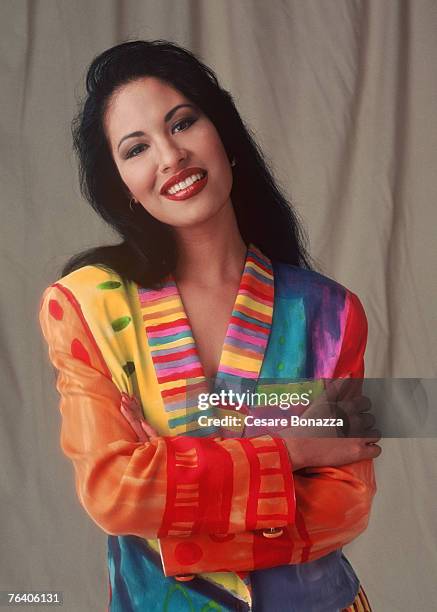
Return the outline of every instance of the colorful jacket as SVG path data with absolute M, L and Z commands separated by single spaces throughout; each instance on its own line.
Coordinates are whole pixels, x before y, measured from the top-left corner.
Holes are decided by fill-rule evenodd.
M 86 266 L 59 280 L 45 291 L 39 317 L 52 362 L 59 371 L 58 388 L 61 395 L 62 449 L 74 464 L 78 497 L 93 520 L 111 536 L 111 547 L 121 548 L 142 543 L 160 554 L 165 576 L 196 574 L 250 605 L 250 593 L 245 578 L 251 570 L 313 561 L 341 548 L 366 528 L 375 486 L 372 461 L 363 461 L 340 467 L 309 468 L 294 472 L 283 440 L 268 435 L 252 438 L 224 438 L 216 430 L 198 426 L 199 407 L 192 400 L 206 383 L 190 326 L 175 281 L 169 278 L 161 290 L 146 289 L 98 266 Z M 218 374 L 221 378 L 254 380 L 362 377 L 367 328 L 365 313 L 356 295 L 318 273 L 271 261 L 254 247 L 250 248 L 223 347 Z M 120 411 L 121 391 L 139 397 L 146 421 L 160 434 L 158 438 L 141 444 Z M 281 537 L 267 538 L 270 528 L 282 528 Z M 118 588 L 113 575 L 112 589 Z

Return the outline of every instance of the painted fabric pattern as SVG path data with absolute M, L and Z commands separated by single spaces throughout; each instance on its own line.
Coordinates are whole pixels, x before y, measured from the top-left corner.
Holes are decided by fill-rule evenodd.
M 365 529 L 375 488 L 372 464 L 369 460 L 340 468 L 315 468 L 293 473 L 283 440 L 266 436 L 255 439 L 222 437 L 219 430 L 207 438 L 196 422 L 196 406 L 190 406 L 191 393 L 203 388 L 206 382 L 188 320 L 175 282 L 170 278 L 161 291 L 144 289 L 94 265 L 74 272 L 48 288 L 43 296 L 40 319 L 52 362 L 59 371 L 58 383 L 63 417 L 61 447 L 74 463 L 79 500 L 96 523 L 128 550 L 129 537 L 141 538 L 154 552 L 159 552 L 165 576 L 193 573 L 233 596 L 238 604 L 250 606 L 251 598 L 247 572 L 271 567 L 313 562 L 339 549 Z M 362 377 L 367 327 L 362 307 L 355 295 L 322 275 L 270 261 L 254 247 L 250 247 L 224 344 L 219 370 L 220 378 L 265 378 Z M 140 443 L 119 411 L 121 392 L 138 395 L 145 418 L 161 436 L 146 444 Z M 271 540 L 262 535 L 268 528 L 283 528 L 282 536 Z M 114 570 L 111 584 L 113 600 L 121 584 Z

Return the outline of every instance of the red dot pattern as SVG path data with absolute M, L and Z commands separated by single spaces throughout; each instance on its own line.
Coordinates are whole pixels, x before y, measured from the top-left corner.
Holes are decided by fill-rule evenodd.
M 80 360 L 84 362 L 88 365 L 91 365 L 91 361 L 90 356 L 88 352 L 82 343 L 79 339 L 75 338 L 71 344 L 71 353 L 73 357 Z
M 49 307 L 49 312 L 52 317 L 57 320 L 62 320 L 64 312 L 62 307 L 57 300 L 53 299 L 50 299 L 49 302 L 48 309 Z
M 184 542 L 178 544 L 175 548 L 175 557 L 178 562 L 182 565 L 191 565 L 197 562 L 202 558 L 203 554 L 201 547 L 195 543 L 191 542 Z

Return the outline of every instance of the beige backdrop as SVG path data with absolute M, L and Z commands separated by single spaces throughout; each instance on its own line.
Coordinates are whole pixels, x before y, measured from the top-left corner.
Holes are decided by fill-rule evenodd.
M 2 343 L 1 514 L 1 589 L 58 589 L 64 591 L 65 612 L 104 611 L 107 599 L 105 537 L 84 513 L 75 497 L 72 470 L 59 451 L 59 419 L 53 373 L 37 324 L 38 301 L 44 287 L 55 280 L 65 259 L 82 248 L 101 243 L 110 235 L 79 196 L 69 125 L 82 87 L 85 68 L 95 54 L 127 38 L 164 38 L 183 44 L 204 58 L 234 95 L 242 116 L 248 121 L 274 165 L 279 180 L 293 198 L 309 229 L 312 252 L 326 273 L 358 293 L 368 313 L 370 333 L 366 364 L 368 376 L 435 377 L 437 368 L 436 315 L 436 215 L 437 2 L 433 0 L 183 0 L 2 0 L 0 7 L 1 130 L 2 274 Z M 377 612 L 420 612 L 437 607 L 436 439 L 385 441 L 383 455 L 377 462 L 379 490 L 368 532 L 347 549 Z

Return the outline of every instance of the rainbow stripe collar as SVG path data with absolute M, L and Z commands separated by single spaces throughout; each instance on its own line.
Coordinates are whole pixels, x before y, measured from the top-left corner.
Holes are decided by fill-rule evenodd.
M 147 338 L 161 395 L 171 430 L 184 424 L 188 435 L 207 435 L 213 432 L 213 428 L 199 428 L 197 424 L 198 413 L 197 404 L 197 394 L 210 391 L 200 360 L 190 324 L 175 280 L 170 276 L 160 290 L 138 288 L 139 299 Z M 258 379 L 269 338 L 273 316 L 274 284 L 272 264 L 257 248 L 251 245 L 248 249 L 243 273 L 224 341 L 217 376 L 220 380 L 228 378 Z

